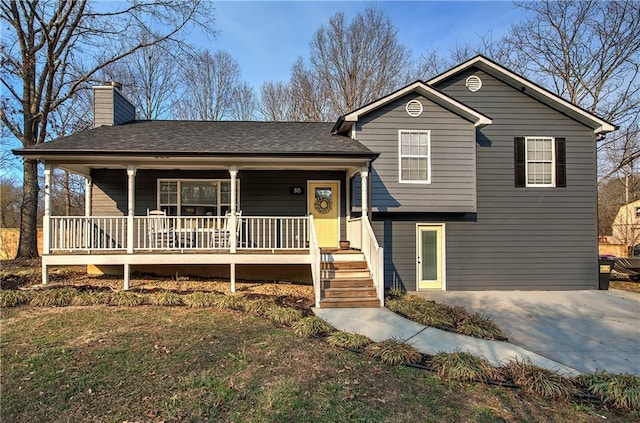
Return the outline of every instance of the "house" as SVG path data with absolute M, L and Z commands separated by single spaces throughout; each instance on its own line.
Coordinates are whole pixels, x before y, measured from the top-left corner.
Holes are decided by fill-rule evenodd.
M 612 237 L 614 242 L 626 245 L 630 252 L 630 255 L 640 255 L 640 200 L 636 200 L 620 207 L 612 225 Z
M 145 266 L 205 266 L 213 272 L 226 272 L 234 289 L 236 277 L 291 271 L 289 278 L 309 279 L 314 285 L 317 307 L 382 306 L 384 288 L 399 287 L 408 290 L 596 289 L 598 285 L 597 248 L 596 140 L 616 127 L 480 55 L 427 82 L 418 81 L 343 116 L 333 123 L 263 122 L 136 121 L 134 109 L 114 86 L 94 88 L 95 128 L 14 153 L 45 162 L 45 196 L 43 281 L 47 281 L 47 266 L 65 264 L 120 266 L 127 289 L 130 271 Z M 87 176 L 86 217 L 50 216 L 49 185 L 52 168 L 59 167 Z M 340 240 L 350 241 L 351 250 L 337 250 Z

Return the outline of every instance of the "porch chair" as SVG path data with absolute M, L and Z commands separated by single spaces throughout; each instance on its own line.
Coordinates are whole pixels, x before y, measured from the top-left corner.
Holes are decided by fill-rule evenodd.
M 227 212 L 225 215 L 224 223 L 222 228 L 215 230 L 214 235 L 211 240 L 212 242 L 211 248 L 223 248 L 225 249 L 230 247 L 230 240 L 229 219 L 231 215 L 231 212 Z M 240 225 L 239 218 L 243 215 L 241 210 L 236 213 L 236 217 L 237 221 L 236 226 L 236 242 L 238 241 L 240 230 Z
M 172 227 L 170 227 L 168 219 L 166 217 L 166 212 L 161 210 L 151 210 L 147 209 L 147 216 L 151 217 L 149 220 L 149 226 L 148 230 L 149 236 L 149 243 L 148 247 L 153 249 L 164 248 L 173 248 L 175 241 L 175 235 Z

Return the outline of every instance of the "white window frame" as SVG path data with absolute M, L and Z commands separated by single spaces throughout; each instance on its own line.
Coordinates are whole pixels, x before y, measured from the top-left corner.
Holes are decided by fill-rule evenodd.
M 545 136 L 526 136 L 525 139 L 525 187 L 555 187 L 556 183 L 556 160 L 555 141 L 555 137 Z M 544 183 L 529 183 L 529 165 L 530 161 L 528 157 L 528 144 L 529 140 L 541 140 L 539 139 L 547 140 L 551 141 L 551 183 L 548 184 Z M 537 163 L 546 163 L 546 161 L 537 161 Z
M 431 156 L 431 141 L 430 130 L 398 130 L 398 177 L 399 183 L 410 184 L 431 184 L 431 171 L 432 167 Z M 402 158 L 427 158 L 427 180 L 404 180 L 402 177 Z M 402 134 L 406 133 L 413 133 L 426 134 L 427 138 L 427 155 L 402 155 Z
M 231 204 L 221 204 L 221 196 L 222 192 L 220 188 L 222 182 L 226 182 L 231 183 L 231 179 L 201 179 L 179 178 L 162 178 L 157 180 L 157 209 L 160 210 L 163 205 L 167 206 L 167 204 L 161 204 L 161 184 L 164 182 L 177 182 L 177 191 L 176 216 L 181 216 L 181 182 L 205 182 L 209 183 L 213 182 L 218 183 L 216 203 L 215 207 L 217 207 L 217 216 L 221 216 L 221 210 L 222 206 Z M 240 179 L 237 180 L 236 194 L 237 210 L 240 210 Z

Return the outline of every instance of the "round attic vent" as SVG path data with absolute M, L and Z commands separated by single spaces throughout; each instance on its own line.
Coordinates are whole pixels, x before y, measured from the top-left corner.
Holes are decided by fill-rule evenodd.
M 413 117 L 417 117 L 421 115 L 423 111 L 423 107 L 422 103 L 418 100 L 413 100 L 409 101 L 406 105 L 406 111 L 409 116 Z
M 466 87 L 467 87 L 469 91 L 474 92 L 478 91 L 482 87 L 482 83 L 481 79 L 477 76 L 474 75 L 470 76 L 466 79 Z

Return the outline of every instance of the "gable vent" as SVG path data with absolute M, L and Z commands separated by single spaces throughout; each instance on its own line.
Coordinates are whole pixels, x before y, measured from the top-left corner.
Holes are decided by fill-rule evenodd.
M 472 75 L 473 76 L 469 76 L 466 80 L 466 86 L 469 91 L 473 92 L 477 92 L 482 86 L 482 82 L 480 78 L 478 76 Z
M 418 100 L 413 100 L 409 101 L 406 105 L 406 111 L 409 116 L 413 117 L 417 117 L 421 115 L 423 111 L 423 107 L 422 103 Z

